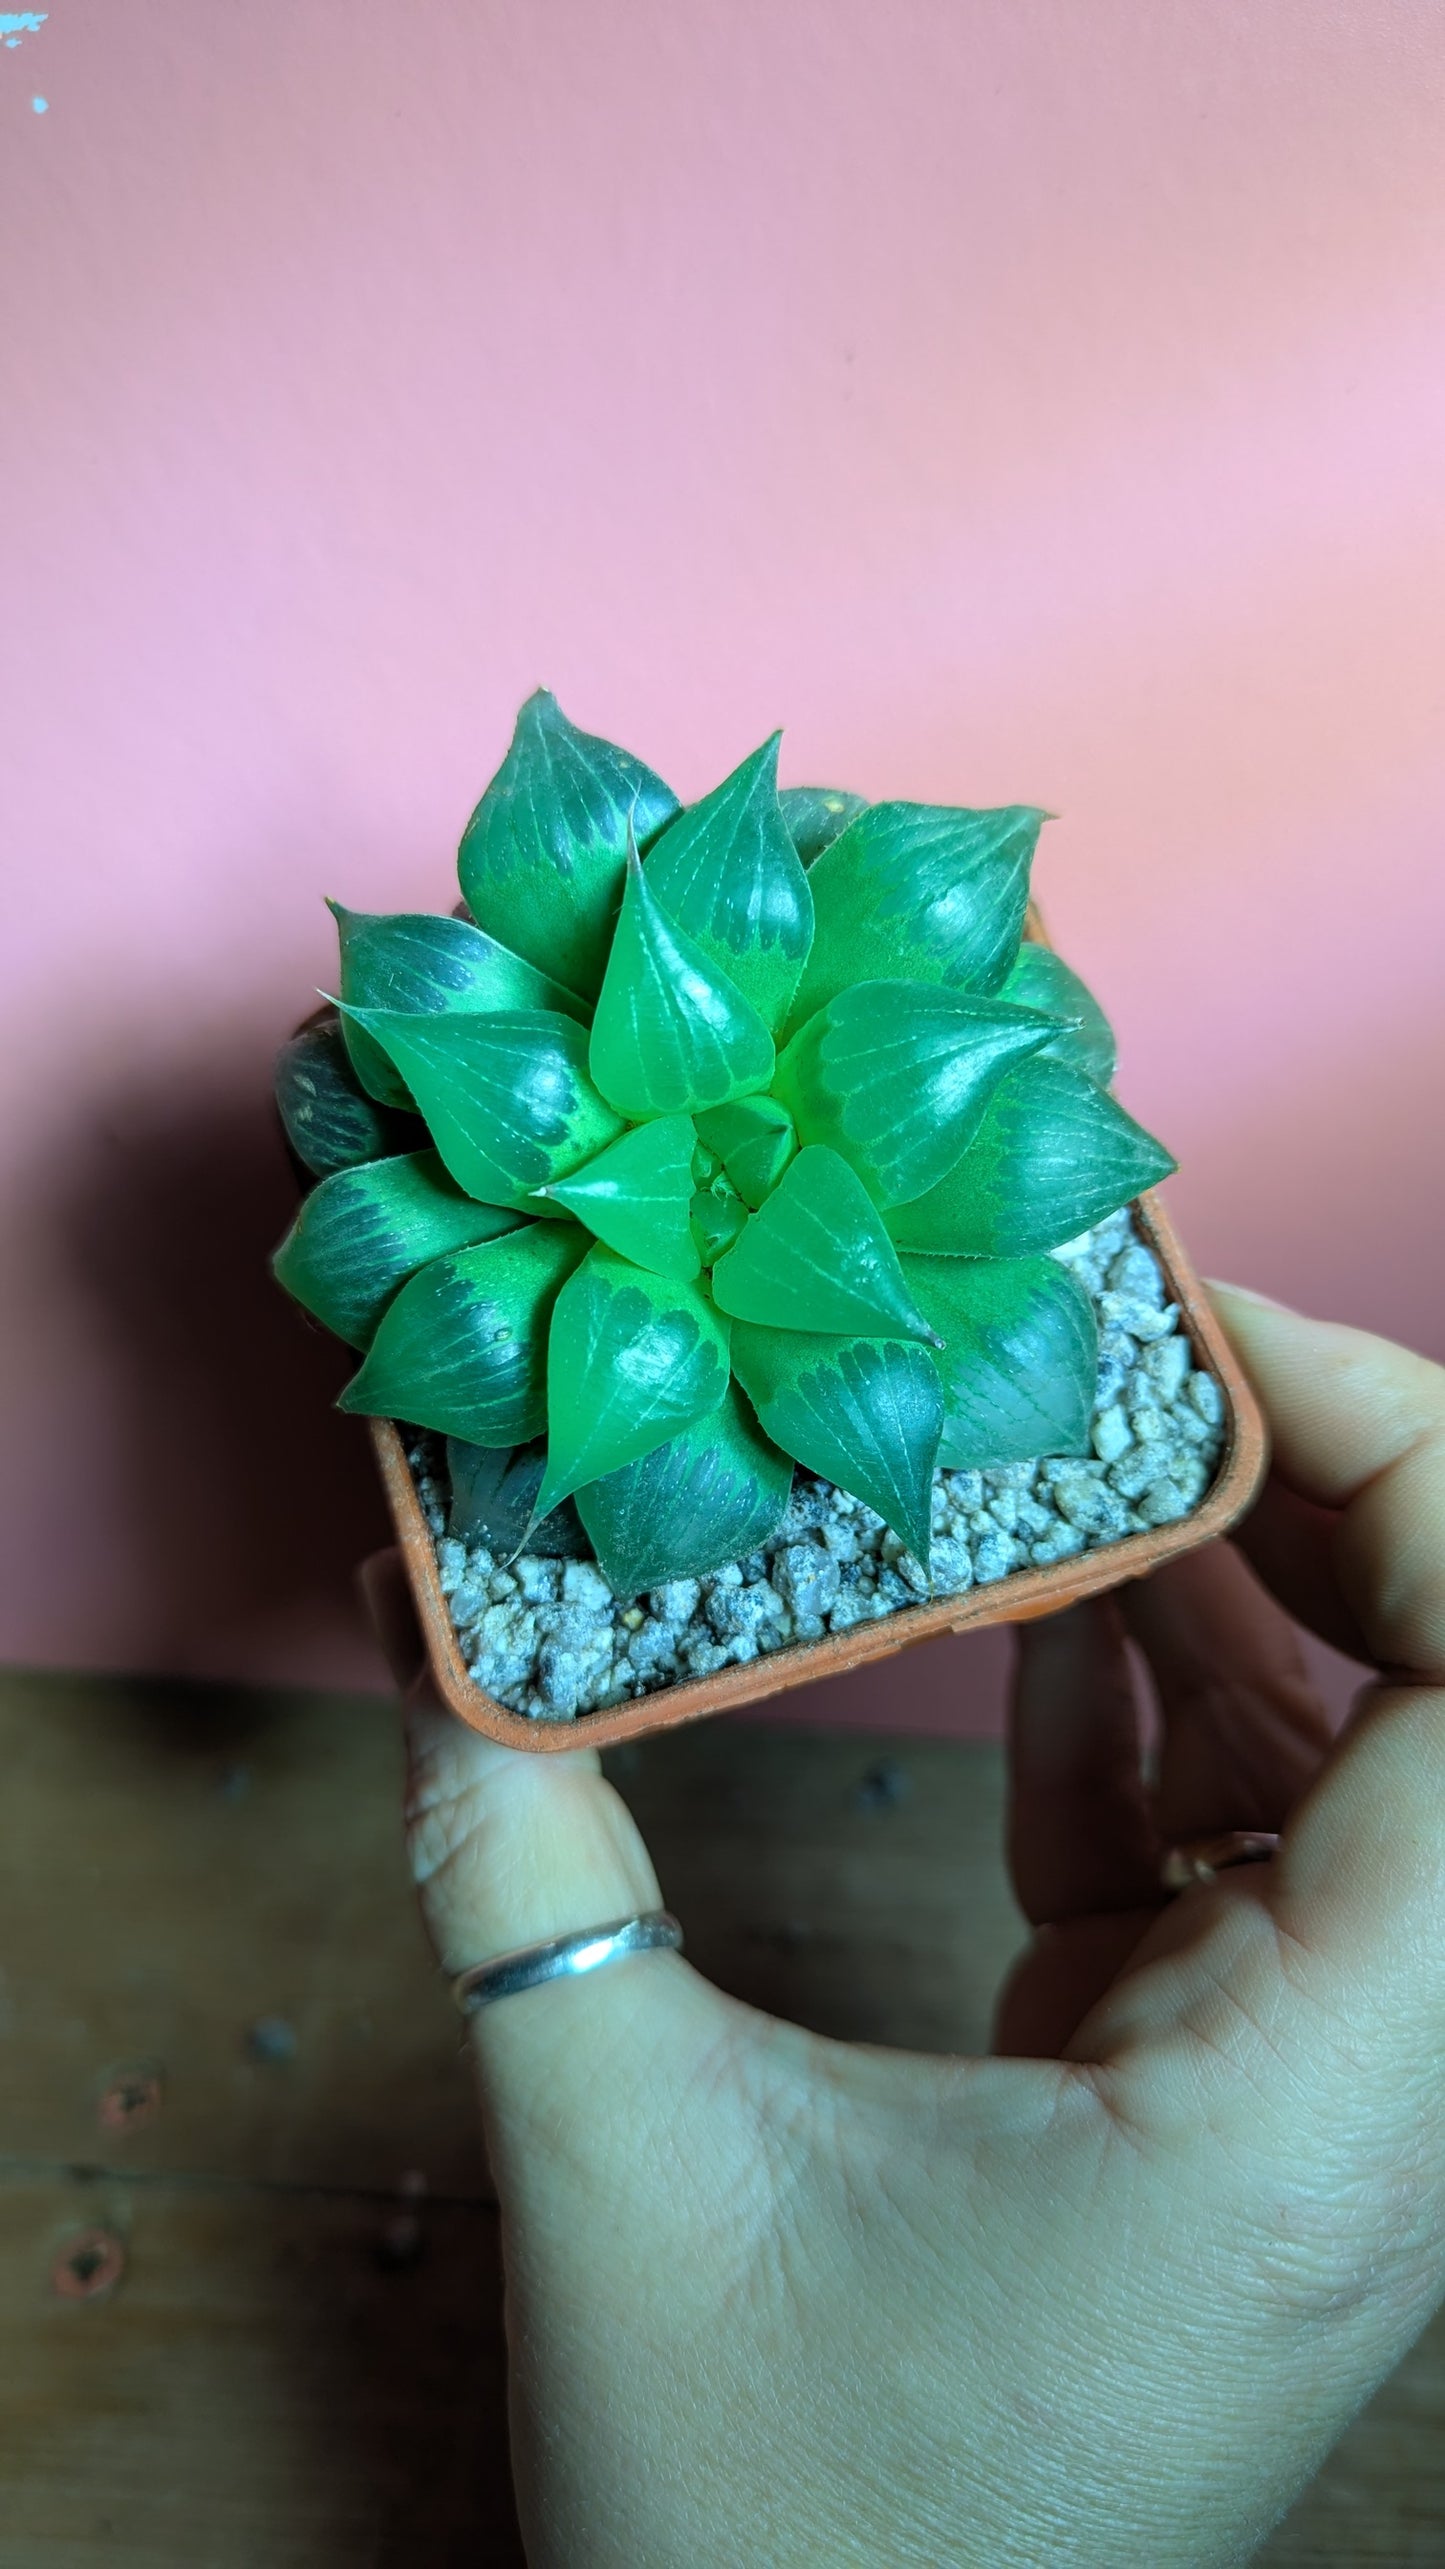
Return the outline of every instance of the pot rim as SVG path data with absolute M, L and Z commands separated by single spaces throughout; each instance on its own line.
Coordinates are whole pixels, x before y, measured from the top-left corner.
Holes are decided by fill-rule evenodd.
M 424 1638 L 431 1675 L 444 1702 L 468 1726 L 503 1745 L 545 1755 L 587 1746 L 605 1747 L 764 1700 L 774 1694 L 887 1657 L 945 1633 L 1034 1619 L 1147 1574 L 1164 1562 L 1224 1534 L 1248 1508 L 1262 1483 L 1269 1459 L 1263 1413 L 1168 1216 L 1153 1193 L 1146 1193 L 1131 1208 L 1161 1264 L 1194 1354 L 1217 1380 L 1225 1400 L 1225 1446 L 1218 1473 L 1199 1506 L 1180 1521 L 1123 1538 L 1058 1563 L 1016 1572 L 960 1595 L 921 1602 L 845 1632 L 798 1644 L 565 1721 L 538 1720 L 512 1711 L 491 1697 L 467 1669 L 441 1584 L 435 1551 L 397 1425 L 379 1418 L 368 1424 Z

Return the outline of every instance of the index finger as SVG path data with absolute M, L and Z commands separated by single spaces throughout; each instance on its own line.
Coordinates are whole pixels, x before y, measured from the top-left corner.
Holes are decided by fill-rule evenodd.
M 1445 1369 L 1370 1333 L 1305 1317 L 1231 1287 L 1210 1287 L 1219 1316 L 1264 1402 L 1271 1426 L 1275 1473 L 1304 1499 L 1341 1513 L 1333 1535 L 1334 1562 L 1342 1594 L 1379 1665 L 1417 1680 L 1445 1681 Z

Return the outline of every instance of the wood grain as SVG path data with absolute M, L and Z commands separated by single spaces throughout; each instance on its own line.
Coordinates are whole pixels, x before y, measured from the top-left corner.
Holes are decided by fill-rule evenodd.
M 506 2457 L 497 2218 L 487 2205 L 429 2206 L 420 2258 L 406 2267 L 379 2261 L 379 2203 L 364 2195 L 13 2173 L 0 2186 L 0 2398 L 0 2555 L 8 2569 L 416 2569 L 521 2569 Z M 124 2237 L 127 2263 L 121 2282 L 103 2301 L 67 2302 L 50 2288 L 51 2261 L 75 2226 L 102 2220 Z
M 194 2170 L 277 2183 L 394 2187 L 405 2169 L 421 2166 L 435 2192 L 482 2198 L 489 2192 L 457 2020 L 430 1957 L 405 1872 L 399 1825 L 400 1729 L 384 1700 L 45 1676 L 7 1678 L 0 1693 L 0 1886 L 7 2023 L 3 2147 L 39 2161 L 90 2163 L 108 2157 L 139 2172 Z M 129 2133 L 102 2124 L 101 2101 L 119 2071 L 153 2067 L 163 2082 L 162 2110 Z M 257 2057 L 251 2029 L 277 2023 L 295 2036 L 292 2058 Z
M 382 1700 L 14 1675 L 0 1680 L 0 2002 L 0 2565 L 24 2569 L 512 2569 L 520 2560 L 505 2469 L 497 2230 L 454 2018 L 424 1944 L 404 1872 L 397 1828 L 398 1746 L 394 1709 Z M 949 2051 L 984 2041 L 992 1994 L 1021 1933 L 1000 1863 L 1001 1759 L 993 1746 L 823 1733 L 727 1717 L 614 1750 L 607 1763 L 641 1820 L 697 1964 L 737 1994 L 838 2036 Z M 1438 2321 L 1355 2426 L 1261 2559 L 1271 2569 L 1445 2563 L 1445 2322 Z M 50 2281 L 56 2258 L 88 2227 L 120 2241 L 125 2272 L 98 2300 L 64 2298 Z M 118 2073 L 151 2070 L 160 2096 L 131 2126 L 101 2117 Z M 397 2258 L 398 2180 L 409 2169 L 428 2178 L 415 2259 Z M 296 2035 L 290 2059 L 257 2059 L 247 2029 L 270 2015 Z

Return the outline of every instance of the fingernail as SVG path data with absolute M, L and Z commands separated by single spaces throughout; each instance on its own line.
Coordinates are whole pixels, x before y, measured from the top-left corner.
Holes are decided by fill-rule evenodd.
M 1211 1292 L 1223 1292 L 1257 1306 L 1298 1316 L 1293 1307 L 1253 1288 L 1246 1287 L 1224 1279 L 1208 1278 L 1204 1281 Z

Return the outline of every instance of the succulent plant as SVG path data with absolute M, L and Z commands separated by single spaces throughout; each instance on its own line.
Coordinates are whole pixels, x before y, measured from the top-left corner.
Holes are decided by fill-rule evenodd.
M 796 1460 L 883 1516 L 927 1565 L 933 1470 L 1086 1452 L 1097 1359 L 1094 1309 L 1066 1265 L 1049 1254 L 1168 1172 L 1174 1162 L 1109 1095 L 1114 1041 L 1097 1003 L 1058 956 L 1023 937 L 1040 810 L 943 807 L 776 786 L 777 736 L 688 808 L 637 758 L 573 727 L 545 691 L 524 705 L 508 755 L 469 821 L 459 852 L 460 913 L 377 916 L 333 906 L 341 938 L 337 1014 L 303 1031 L 284 1052 L 277 1088 L 288 1133 L 316 1183 L 274 1262 L 287 1291 L 364 1356 L 340 1406 L 445 1434 L 470 1491 L 489 1494 L 512 1552 L 569 1501 L 619 1595 L 714 1568 L 767 1540 L 785 1510 Z

